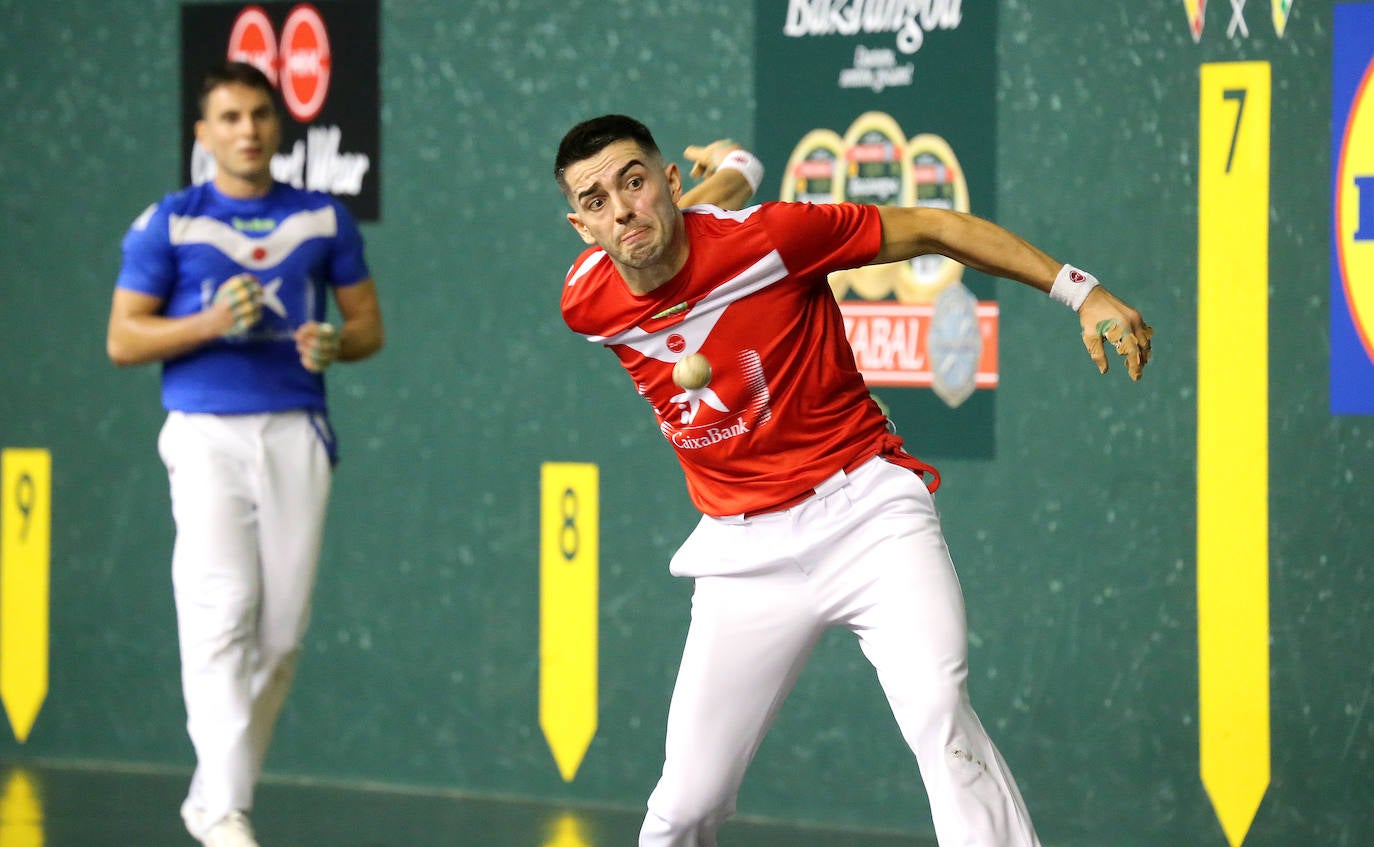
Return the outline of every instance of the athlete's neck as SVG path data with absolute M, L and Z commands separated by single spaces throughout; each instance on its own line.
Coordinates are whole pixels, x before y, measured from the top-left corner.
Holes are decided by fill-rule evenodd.
M 648 275 L 643 269 L 625 268 L 623 267 L 619 269 L 627 287 L 636 295 L 641 296 L 646 295 L 661 287 L 675 276 L 676 271 L 666 273 L 656 272 Z
M 684 223 L 680 217 L 672 239 L 662 255 L 650 265 L 643 267 L 631 267 L 620 265 L 617 261 L 616 266 L 627 287 L 637 296 L 647 295 L 672 280 L 686 264 L 691 251 Z
M 252 199 L 265 196 L 270 192 L 273 182 L 270 173 L 260 177 L 245 178 L 231 175 L 221 172 L 216 174 L 214 181 L 215 188 L 224 196 L 237 199 Z

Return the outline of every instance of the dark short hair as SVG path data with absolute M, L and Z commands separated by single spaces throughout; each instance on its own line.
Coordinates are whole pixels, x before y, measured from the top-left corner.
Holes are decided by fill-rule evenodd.
M 201 117 L 205 117 L 206 103 L 211 92 L 222 85 L 231 84 L 241 84 L 251 88 L 261 90 L 271 97 L 273 90 L 273 85 L 266 75 L 254 65 L 242 62 L 224 61 L 214 66 L 204 75 L 198 99 Z
M 560 143 L 554 166 L 554 176 L 561 190 L 567 195 L 569 188 L 565 176 L 566 168 L 570 165 L 588 158 L 617 141 L 632 140 L 645 152 L 661 158 L 660 151 L 648 128 L 641 122 L 625 115 L 610 114 L 581 122 L 567 132 Z

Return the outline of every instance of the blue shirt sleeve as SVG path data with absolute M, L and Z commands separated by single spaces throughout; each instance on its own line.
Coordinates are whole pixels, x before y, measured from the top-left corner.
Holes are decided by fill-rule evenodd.
M 330 260 L 331 283 L 336 287 L 352 285 L 369 278 L 371 274 L 364 256 L 364 243 L 356 221 L 342 204 L 331 198 L 335 211 L 337 226 L 337 232 L 333 242 Z
M 170 242 L 168 213 L 165 202 L 148 207 L 133 223 L 122 242 L 123 259 L 116 285 L 120 288 L 136 291 L 168 300 L 174 290 L 177 275 L 174 252 Z

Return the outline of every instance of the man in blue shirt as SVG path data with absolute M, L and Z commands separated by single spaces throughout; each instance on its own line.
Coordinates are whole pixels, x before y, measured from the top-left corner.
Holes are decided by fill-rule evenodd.
M 215 159 L 215 179 L 168 196 L 138 217 L 123 241 L 124 259 L 114 293 L 108 329 L 107 352 L 117 365 L 162 362 L 162 401 L 168 413 L 157 447 L 168 470 L 176 535 L 172 566 L 188 730 L 198 763 L 182 813 L 189 832 L 209 847 L 257 847 L 247 814 L 272 730 L 290 686 L 308 618 L 336 449 L 327 414 L 323 373 L 333 362 L 365 359 L 383 346 L 383 327 L 376 290 L 365 260 L 362 240 L 353 218 L 333 197 L 273 181 L 269 164 L 280 143 L 281 127 L 268 78 L 250 64 L 226 63 L 209 72 L 202 87 L 196 137 Z M 324 321 L 331 292 L 341 318 L 338 328 Z

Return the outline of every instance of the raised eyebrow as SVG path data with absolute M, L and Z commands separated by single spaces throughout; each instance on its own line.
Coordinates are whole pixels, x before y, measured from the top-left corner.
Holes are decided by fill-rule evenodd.
M 615 177 L 618 180 L 622 177 L 629 171 L 638 166 L 645 167 L 644 162 L 635 158 L 629 162 L 616 172 Z M 600 183 L 596 183 L 576 195 L 579 203 L 586 197 L 600 191 Z

